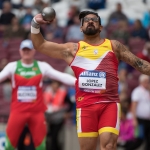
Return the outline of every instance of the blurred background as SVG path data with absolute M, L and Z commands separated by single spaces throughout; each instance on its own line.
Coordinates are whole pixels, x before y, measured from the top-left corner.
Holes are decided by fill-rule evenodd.
M 126 45 L 130 50 L 133 53 L 137 56 L 149 62 L 150 62 L 150 0 L 0 0 L 0 71 L 10 62 L 20 59 L 20 56 L 18 51 L 21 41 L 25 39 L 30 39 L 30 31 L 31 21 L 34 15 L 41 12 L 44 7 L 51 6 L 56 10 L 56 17 L 51 25 L 45 25 L 41 26 L 41 32 L 46 40 L 53 41 L 58 43 L 71 42 L 77 42 L 84 37 L 80 31 L 80 23 L 78 17 L 79 12 L 86 9 L 95 10 L 101 17 L 103 29 L 100 36 L 103 38 L 115 39 Z M 47 146 L 47 150 L 79 150 L 79 145 L 77 140 L 75 120 L 75 107 L 74 88 L 66 87 L 58 82 L 49 80 L 46 77 L 43 82 L 44 86 L 44 99 L 46 99 L 46 93 L 49 92 L 50 87 L 56 95 L 59 90 L 64 90 L 63 99 L 64 110 L 52 113 L 46 112 L 45 115 L 48 123 Z M 132 95 L 135 88 L 142 85 L 143 87 L 144 77 L 139 81 L 140 73 L 126 63 L 120 61 L 118 72 L 119 83 L 118 84 L 119 88 L 118 92 L 120 97 L 122 110 L 121 123 L 121 134 L 118 141 L 118 150 L 130 150 L 127 146 L 135 145 L 135 147 L 130 149 L 145 150 L 144 146 L 147 141 L 146 139 L 150 137 L 150 115 L 146 118 L 142 118 L 148 122 L 147 135 L 133 124 L 131 123 L 133 118 L 132 109 L 132 103 L 135 101 Z M 3 150 L 5 139 L 5 131 L 10 111 L 11 93 L 11 82 L 8 80 L 0 84 L 0 150 Z M 39 60 L 48 62 L 51 66 L 60 71 L 69 73 L 73 75 L 72 71 L 64 61 L 56 59 L 50 58 L 42 54 L 37 52 L 35 58 Z M 24 132 L 24 138 L 18 143 L 22 145 L 22 150 L 33 150 L 32 145 L 32 138 L 27 128 Z M 130 136 L 129 130 L 125 127 L 125 123 L 129 124 L 133 130 L 131 131 L 132 136 Z M 147 100 L 142 102 L 150 108 L 150 95 Z M 148 112 L 144 112 L 145 110 L 143 106 L 143 113 L 147 114 Z M 148 94 L 150 89 L 148 85 Z M 147 82 L 150 85 L 149 79 Z

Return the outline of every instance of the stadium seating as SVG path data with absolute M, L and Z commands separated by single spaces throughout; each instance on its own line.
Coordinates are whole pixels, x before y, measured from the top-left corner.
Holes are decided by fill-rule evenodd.
M 130 38 L 129 41 L 129 47 L 132 52 L 132 53 L 137 54 L 138 52 L 142 51 L 144 46 L 146 42 L 145 40 L 138 38 Z

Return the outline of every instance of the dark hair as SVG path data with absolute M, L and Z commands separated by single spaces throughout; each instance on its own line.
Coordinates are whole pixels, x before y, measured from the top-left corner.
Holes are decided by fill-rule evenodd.
M 101 19 L 99 15 L 97 15 L 99 14 L 93 11 L 82 11 L 81 13 L 80 11 L 79 17 L 79 21 L 80 19 L 82 26 L 83 24 L 83 18 L 88 15 L 91 14 L 92 14 L 96 15 L 99 19 L 99 23 L 101 26 Z

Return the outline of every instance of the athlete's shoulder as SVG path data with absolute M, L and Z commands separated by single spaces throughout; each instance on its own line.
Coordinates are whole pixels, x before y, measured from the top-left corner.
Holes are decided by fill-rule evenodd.
M 14 67 L 17 65 L 17 61 L 13 61 L 15 62 L 10 62 L 5 66 Z
M 51 70 L 53 67 L 48 63 L 44 61 L 37 61 L 37 63 L 41 71 L 43 72 Z
M 37 60 L 38 65 L 39 65 L 45 66 L 46 64 L 46 66 L 51 64 L 46 63 L 48 62 L 42 61 Z

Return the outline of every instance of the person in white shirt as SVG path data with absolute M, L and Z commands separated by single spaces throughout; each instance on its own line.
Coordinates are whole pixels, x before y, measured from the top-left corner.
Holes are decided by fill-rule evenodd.
M 139 134 L 138 136 L 141 138 L 145 138 L 146 143 L 145 148 L 144 150 L 149 150 L 150 146 L 150 77 L 147 75 L 142 74 L 139 78 L 139 86 L 135 88 L 132 92 L 131 96 L 132 104 L 132 111 L 133 115 L 134 123 L 135 128 L 138 128 Z

